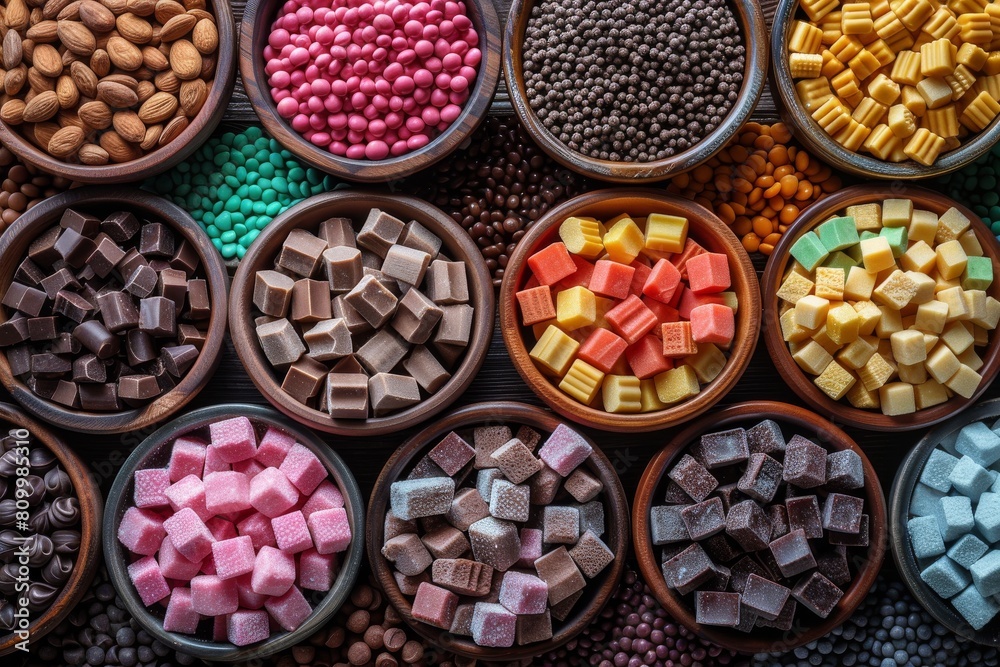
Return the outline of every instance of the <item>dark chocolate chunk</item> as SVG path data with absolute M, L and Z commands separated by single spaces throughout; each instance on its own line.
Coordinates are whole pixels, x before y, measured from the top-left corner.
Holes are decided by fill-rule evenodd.
M 189 324 L 178 324 L 178 341 L 182 344 L 189 344 L 194 346 L 200 351 L 204 344 L 207 336 L 206 332 L 199 330 L 196 326 Z
M 173 301 L 167 298 L 155 296 L 140 300 L 138 328 L 154 337 L 176 336 L 176 307 Z
M 204 279 L 193 279 L 188 281 L 187 286 L 187 293 L 189 309 L 187 315 L 190 320 L 201 320 L 208 319 L 211 314 L 211 305 L 207 281 Z
M 55 379 L 72 371 L 72 364 L 69 360 L 51 353 L 39 353 L 31 356 L 30 365 L 30 372 L 36 376 L 51 379 Z
M 157 273 L 148 265 L 142 264 L 137 266 L 128 276 L 125 286 L 125 290 L 131 294 L 139 298 L 144 298 L 152 294 L 156 287 L 157 283 Z
M 46 300 L 46 294 L 40 290 L 13 281 L 8 288 L 2 301 L 3 305 L 21 312 L 31 317 L 36 317 L 40 315 L 45 304 Z
M 9 346 L 18 344 L 23 342 L 29 338 L 27 323 L 29 319 L 22 315 L 18 315 L 0 324 L 0 346 Z
M 139 325 L 140 314 L 134 303 L 132 298 L 128 293 L 120 291 L 111 291 L 97 295 L 98 304 L 104 324 L 110 332 L 117 333 Z
M 174 302 L 178 313 L 183 311 L 187 295 L 188 285 L 186 276 L 183 271 L 176 269 L 169 268 L 159 272 L 158 289 L 158 295 L 169 299 Z
M 81 404 L 79 398 L 79 388 L 77 384 L 73 382 L 63 380 L 59 380 L 51 396 L 51 400 L 55 402 L 71 408 L 79 408 Z
M 53 307 L 53 311 L 66 317 L 78 323 L 82 322 L 93 313 L 95 307 L 82 296 L 76 293 L 63 290 L 57 293 Z
M 120 339 L 112 333 L 99 320 L 89 320 L 77 326 L 73 331 L 73 336 L 87 349 L 101 359 L 109 359 L 120 350 Z
M 57 226 L 53 226 L 36 239 L 29 245 L 28 252 L 29 258 L 43 268 L 52 266 L 54 262 L 60 259 L 61 255 L 55 250 L 54 246 L 61 233 L 62 229 Z
M 55 299 L 58 292 L 66 289 L 79 290 L 82 286 L 74 274 L 65 268 L 61 268 L 50 275 L 43 278 L 39 283 L 49 299 Z
M 87 262 L 88 267 L 98 276 L 102 278 L 107 277 L 111 272 L 124 257 L 125 253 L 108 235 L 102 235 L 96 242 L 96 247 L 93 253 L 88 257 Z
M 199 351 L 192 345 L 181 345 L 177 346 L 170 346 L 162 348 L 160 355 L 160 360 L 164 368 L 172 375 L 179 378 L 184 375 L 198 357 Z
M 186 239 L 181 239 L 170 262 L 172 268 L 184 271 L 186 275 L 192 275 L 198 268 L 200 261 L 196 248 Z
M 115 241 L 119 243 L 124 243 L 132 239 L 139 230 L 141 225 L 135 215 L 130 212 L 120 211 L 111 214 L 102 221 L 100 225 L 100 229 Z
M 31 350 L 27 345 L 21 344 L 12 347 L 6 351 L 7 360 L 11 370 L 12 375 L 18 377 L 29 373 L 31 369 Z
M 148 266 L 149 264 L 146 258 L 133 248 L 127 250 L 125 255 L 119 263 L 117 268 L 122 276 L 131 276 L 135 269 L 139 266 Z
M 29 338 L 33 341 L 42 341 L 55 339 L 58 334 L 58 329 L 57 318 L 54 316 L 29 318 L 27 324 Z
M 72 376 L 73 381 L 79 383 L 103 383 L 107 381 L 107 367 L 103 361 L 93 354 L 89 354 L 78 357 L 73 363 Z
M 73 337 L 72 333 L 64 331 L 59 333 L 46 351 L 56 354 L 70 354 L 75 355 L 80 353 L 82 349 L 82 345 L 77 339 Z
M 64 212 L 59 223 L 60 227 L 67 229 L 71 229 L 84 236 L 93 237 L 97 234 L 100 228 L 100 221 L 97 217 L 68 208 Z
M 70 267 L 82 268 L 96 248 L 95 242 L 72 229 L 64 229 L 54 244 L 54 248 Z
M 78 385 L 79 398 L 81 406 L 84 410 L 107 411 L 112 411 L 119 410 L 121 406 L 118 398 L 117 385 L 113 383 L 106 383 L 104 384 L 86 384 Z
M 126 348 L 128 363 L 135 366 L 151 361 L 157 358 L 156 348 L 152 337 L 147 333 L 133 328 L 126 333 Z
M 173 233 L 165 224 L 153 222 L 142 226 L 138 250 L 143 255 L 154 257 L 172 257 L 175 250 L 175 242 Z
M 18 267 L 14 275 L 14 280 L 34 287 L 38 286 L 40 282 L 46 275 L 44 271 L 30 258 L 25 258 Z
M 118 394 L 121 399 L 136 401 L 148 400 L 157 396 L 161 393 L 161 389 L 156 377 L 152 375 L 129 375 L 120 378 L 118 381 Z

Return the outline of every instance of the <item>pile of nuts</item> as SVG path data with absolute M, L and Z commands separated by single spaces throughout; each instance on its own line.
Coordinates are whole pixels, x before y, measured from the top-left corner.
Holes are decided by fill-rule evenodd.
M 57 160 L 93 165 L 129 162 L 172 141 L 185 130 L 204 105 L 214 77 L 219 36 L 214 16 L 206 8 L 206 0 L 108 0 L 101 2 L 94 0 L 7 0 L 0 4 L 0 32 L 3 36 L 0 61 L 5 101 L 0 108 L 0 121 L 19 128 L 22 135 Z
M 43 200 L 73 187 L 74 183 L 65 178 L 44 173 L 32 165 L 23 163 L 7 148 L 0 147 L 0 233 L 16 221 L 23 213 Z

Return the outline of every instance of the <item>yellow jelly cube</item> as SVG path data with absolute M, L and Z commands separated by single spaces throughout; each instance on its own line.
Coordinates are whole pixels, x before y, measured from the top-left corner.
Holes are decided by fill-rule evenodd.
M 940 301 L 934 300 L 919 305 L 916 314 L 915 326 L 921 331 L 936 334 L 942 333 L 947 323 L 948 309 L 948 305 Z
M 959 278 L 966 268 L 968 257 L 960 242 L 956 239 L 941 243 L 936 248 L 936 266 L 938 273 L 943 279 L 947 280 Z
M 906 275 L 916 286 L 916 292 L 910 301 L 910 305 L 917 305 L 925 303 L 934 299 L 936 282 L 925 273 L 914 271 L 907 271 Z
M 837 361 L 841 363 L 844 367 L 854 370 L 863 367 L 877 350 L 877 346 L 872 341 L 876 339 L 869 339 L 865 337 L 859 337 L 854 341 L 841 349 L 836 356 Z
M 974 347 L 970 347 L 964 352 L 958 356 L 961 363 L 978 372 L 984 364 L 984 362 L 981 357 L 977 354 Z
M 914 86 L 922 80 L 923 76 L 921 73 L 921 57 L 919 51 L 903 50 L 898 52 L 891 71 L 890 78 L 902 85 Z
M 863 300 L 855 302 L 854 307 L 861 319 L 859 327 L 859 335 L 863 336 L 867 336 L 872 334 L 881 318 L 882 313 L 878 306 L 873 303 L 869 300 Z
M 902 271 L 895 269 L 885 280 L 878 284 L 872 294 L 872 299 L 877 303 L 900 310 L 910 303 L 917 292 L 917 285 L 911 278 Z
M 842 6 L 841 29 L 843 34 L 864 35 L 873 31 L 874 27 L 870 6 L 866 1 L 861 3 L 844 3 Z
M 887 238 L 882 236 L 878 236 L 862 240 L 860 243 L 862 258 L 865 270 L 872 274 L 889 268 L 895 266 L 895 260 L 893 256 L 891 247 Z
M 895 372 L 892 366 L 879 354 L 874 354 L 862 368 L 858 369 L 857 373 L 860 380 L 869 391 L 874 391 L 884 385 Z
M 928 377 L 926 369 L 922 362 L 914 364 L 898 364 L 897 369 L 900 381 L 908 383 L 912 385 L 917 385 L 927 381 Z
M 975 133 L 984 130 L 1000 112 L 1000 103 L 986 91 L 981 91 L 966 105 L 960 117 L 960 122 Z
M 908 199 L 885 199 L 882 205 L 882 225 L 885 227 L 898 227 L 907 226 L 910 222 L 913 210 L 912 200 Z
M 546 370 L 555 375 L 562 376 L 571 365 L 580 346 L 578 342 L 554 325 L 549 325 L 528 354 L 532 359 Z
M 614 375 L 608 375 L 603 379 L 602 390 L 603 405 L 606 411 L 613 413 L 632 413 L 641 412 L 642 408 L 640 380 L 636 376 Z
M 793 359 L 801 369 L 812 375 L 820 375 L 833 360 L 832 355 L 825 349 L 815 341 L 809 341 L 795 352 L 791 355 Z
M 845 273 L 843 268 L 817 267 L 815 275 L 816 279 L 815 286 L 815 295 L 830 300 L 843 300 L 845 287 Z
M 967 319 L 969 315 L 968 305 L 961 287 L 957 286 L 939 291 L 936 295 L 937 300 L 945 303 L 948 307 L 948 321 Z
M 966 399 L 971 398 L 975 393 L 982 381 L 982 377 L 979 373 L 964 365 L 960 364 L 959 368 L 956 372 L 948 381 L 944 383 L 947 388 Z
M 958 278 L 947 280 L 945 280 L 939 276 L 936 269 L 931 273 L 931 277 L 934 278 L 936 284 L 934 292 L 939 293 L 943 291 L 957 287 L 961 287 L 961 280 Z
M 569 252 L 593 260 L 603 254 L 604 250 L 602 225 L 596 220 L 577 217 L 569 217 L 559 227 L 558 234 Z
M 916 409 L 914 390 L 913 385 L 905 382 L 892 382 L 879 388 L 880 407 L 884 415 L 895 416 L 913 413 Z
M 958 370 L 961 364 L 956 355 L 945 344 L 940 344 L 928 355 L 925 365 L 930 375 L 940 383 L 945 384 Z
M 925 361 L 927 355 L 924 343 L 923 335 L 920 331 L 914 330 L 903 330 L 890 335 L 890 341 L 893 357 L 899 364 L 916 364 Z
M 698 343 L 697 348 L 697 353 L 684 358 L 683 363 L 692 367 L 700 383 L 705 384 L 712 382 L 725 367 L 727 360 L 725 355 L 719 347 L 711 343 Z
M 876 306 L 879 310 L 881 315 L 875 327 L 875 332 L 878 337 L 884 339 L 888 339 L 892 333 L 903 330 L 901 315 L 899 311 L 891 307 L 883 306 Z
M 863 383 L 857 382 L 847 394 L 847 398 L 853 407 L 860 409 L 875 409 L 879 407 L 879 397 L 877 391 L 870 391 L 866 389 Z
M 641 412 L 648 412 L 660 410 L 667 407 L 659 398 L 656 390 L 656 386 L 653 378 L 640 380 L 640 390 Z
M 935 380 L 931 379 L 914 387 L 916 408 L 921 410 L 936 405 L 946 402 L 949 397 L 946 388 L 940 383 Z
M 699 382 L 693 368 L 687 365 L 682 365 L 654 376 L 655 387 L 660 400 L 668 406 L 688 399 L 698 394 L 700 390 Z
M 930 246 L 933 246 L 938 223 L 938 216 L 931 211 L 917 209 L 913 211 L 907 234 L 908 239 L 912 244 L 921 241 Z
M 557 322 L 564 331 L 571 331 L 586 326 L 595 324 L 596 318 L 596 304 L 595 295 L 584 287 L 576 286 L 559 292 L 557 296 Z
M 791 343 L 799 342 L 807 339 L 811 336 L 812 330 L 804 327 L 797 323 L 794 308 L 791 308 L 781 315 L 780 322 L 784 341 Z
M 815 329 L 822 325 L 826 322 L 827 315 L 830 305 L 829 300 L 813 295 L 807 295 L 795 303 L 795 322 L 799 325 L 808 329 Z
M 796 272 L 790 272 L 785 279 L 776 293 L 777 297 L 789 303 L 794 304 L 803 297 L 808 295 L 812 292 L 814 285 L 813 281 L 806 277 Z
M 791 54 L 817 54 L 821 51 L 823 34 L 821 29 L 810 23 L 802 21 L 793 21 L 788 41 L 788 48 Z
M 859 335 L 861 319 L 851 304 L 844 303 L 829 309 L 826 325 L 827 334 L 833 342 L 839 345 L 846 345 L 856 340 Z
M 983 249 L 978 237 L 974 231 L 970 229 L 961 235 L 958 239 L 966 253 L 970 257 L 979 257 L 983 256 Z
M 899 264 L 904 270 L 928 273 L 935 268 L 937 256 L 933 249 L 924 241 L 920 240 L 913 243 L 899 259 Z
M 811 338 L 828 352 L 832 355 L 840 348 L 840 344 L 831 339 L 827 331 L 826 323 L 825 323 L 812 334 Z
M 835 361 L 832 361 L 826 368 L 814 381 L 817 387 L 833 400 L 839 400 L 844 397 L 857 381 L 854 376 Z
M 582 404 L 589 405 L 596 397 L 601 388 L 604 377 L 603 372 L 580 359 L 576 359 L 573 363 L 558 386 L 562 391 Z
M 856 228 L 858 232 L 865 231 L 873 231 L 877 233 L 882 226 L 881 215 L 882 217 L 881 206 L 877 203 L 863 204 L 848 206 L 846 210 L 846 216 L 854 218 Z
M 971 321 L 976 326 L 989 330 L 993 330 L 997 328 L 998 322 L 1000 322 L 1000 302 L 991 296 L 987 296 L 985 302 L 983 316 Z
M 964 323 L 956 321 L 948 324 L 940 335 L 940 339 L 956 356 L 961 354 L 972 347 L 974 342 L 974 337 L 964 325 Z
M 843 298 L 848 300 L 861 301 L 870 299 L 873 288 L 874 289 L 876 276 L 865 271 L 862 267 L 856 266 L 849 268 L 843 291 Z
M 967 217 L 955 208 L 953 206 L 940 216 L 935 238 L 936 243 L 941 244 L 949 241 L 956 240 L 970 228 L 971 222 Z
M 602 240 L 609 259 L 624 264 L 630 264 L 640 253 L 643 248 L 643 233 L 631 218 L 622 218 L 609 228 Z
M 657 213 L 651 213 L 647 218 L 645 238 L 645 247 L 652 250 L 676 253 L 683 251 L 688 231 L 688 220 L 682 217 Z M 604 243 L 607 245 L 607 238 Z

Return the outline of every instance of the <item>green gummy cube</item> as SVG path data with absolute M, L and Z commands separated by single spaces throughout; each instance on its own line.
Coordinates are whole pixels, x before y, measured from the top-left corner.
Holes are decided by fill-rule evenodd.
M 817 227 L 817 233 L 825 248 L 830 252 L 844 249 L 859 242 L 859 237 L 854 218 L 850 216 L 831 218 Z
M 860 265 L 863 259 L 861 249 L 860 242 L 857 244 L 855 244 L 843 250 L 843 251 L 850 259 L 854 261 L 855 265 Z
M 907 227 L 901 226 L 899 227 L 884 227 L 880 230 L 879 235 L 885 237 L 888 241 L 891 248 L 894 258 L 898 258 L 907 251 Z
M 993 281 L 993 272 L 992 261 L 989 257 L 969 256 L 966 266 L 961 278 L 961 285 L 964 290 L 987 290 Z
M 860 233 L 860 239 L 861 241 L 876 237 L 879 235 L 867 230 Z
M 811 232 L 807 232 L 800 237 L 790 248 L 790 252 L 794 259 L 800 263 L 808 271 L 812 271 L 829 256 L 829 250 L 815 233 Z
M 834 268 L 841 268 L 845 270 L 845 273 L 851 267 L 859 265 L 859 261 L 855 259 L 843 251 L 834 251 L 822 265 L 825 267 Z

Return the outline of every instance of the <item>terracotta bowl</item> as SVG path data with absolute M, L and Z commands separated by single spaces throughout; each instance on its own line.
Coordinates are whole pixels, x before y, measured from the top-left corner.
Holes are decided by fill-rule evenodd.
M 27 429 L 32 440 L 42 443 L 56 456 L 61 466 L 70 477 L 80 508 L 80 549 L 72 571 L 59 594 L 54 598 L 49 608 L 40 614 L 32 613 L 27 629 L 31 645 L 37 645 L 44 636 L 58 626 L 74 609 L 88 592 L 101 560 L 100 532 L 103 510 L 103 498 L 87 464 L 66 444 L 54 433 L 26 415 L 13 405 L 0 402 L 0 417 L 4 436 L 9 428 Z M 0 657 L 18 652 L 17 646 L 24 638 L 17 635 L 0 632 Z
M 485 359 L 494 330 L 494 299 L 491 279 L 480 252 L 465 231 L 448 216 L 432 205 L 412 197 L 354 190 L 343 190 L 314 196 L 301 202 L 275 218 L 250 247 L 240 263 L 233 280 L 229 315 L 231 335 L 238 355 L 253 383 L 276 408 L 309 427 L 342 435 L 379 435 L 398 431 L 423 421 L 447 407 L 468 388 Z M 290 231 L 297 228 L 316 230 L 320 222 L 333 217 L 351 217 L 359 229 L 371 208 L 379 208 L 405 221 L 416 220 L 444 241 L 442 252 L 455 261 L 466 263 L 470 297 L 475 313 L 469 345 L 461 362 L 445 385 L 430 397 L 416 405 L 384 417 L 371 417 L 365 420 L 335 419 L 328 414 L 300 403 L 281 390 L 281 378 L 268 362 L 258 341 L 254 324 L 252 296 L 256 271 L 272 269 L 275 256 Z
M 899 164 L 877 159 L 873 156 L 847 150 L 826 133 L 799 102 L 788 63 L 790 53 L 787 46 L 788 38 L 799 7 L 799 0 L 779 0 L 771 27 L 771 47 L 772 59 L 771 87 L 780 116 L 789 126 L 798 141 L 814 155 L 833 167 L 860 176 L 877 179 L 925 179 L 955 171 L 971 163 L 986 153 L 1000 138 L 1000 118 L 993 120 L 987 128 L 962 144 L 959 148 L 942 154 L 934 164 L 927 167 L 910 159 Z
M 820 638 L 846 621 L 866 597 L 875 581 L 884 558 L 888 540 L 885 501 L 879 480 L 866 455 L 846 433 L 829 421 L 800 407 L 773 401 L 751 401 L 736 404 L 714 412 L 689 425 L 654 456 L 642 475 L 633 507 L 633 538 L 640 571 L 656 597 L 673 617 L 701 636 L 726 648 L 743 653 L 786 652 Z M 853 450 L 860 456 L 864 467 L 865 512 L 870 516 L 870 544 L 867 554 L 857 556 L 852 564 L 855 576 L 843 597 L 828 617 L 809 626 L 795 625 L 792 632 L 756 627 L 751 635 L 733 629 L 697 624 L 692 604 L 674 590 L 667 587 L 660 567 L 659 548 L 652 545 L 649 516 L 652 506 L 661 504 L 667 481 L 667 474 L 675 461 L 703 434 L 740 426 L 748 428 L 769 417 L 781 425 L 787 440 L 794 431 L 824 446 L 830 451 Z
M 992 382 L 1000 368 L 1000 336 L 991 335 L 990 342 L 983 355 L 984 366 L 979 371 L 983 379 L 975 394 L 969 399 L 956 396 L 944 403 L 906 415 L 888 416 L 879 411 L 854 408 L 847 400 L 833 401 L 814 384 L 811 377 L 801 370 L 792 358 L 782 334 L 779 319 L 779 301 L 776 294 L 791 259 L 789 248 L 804 234 L 848 206 L 879 201 L 888 198 L 910 198 L 916 208 L 930 210 L 940 215 L 953 206 L 972 221 L 972 227 L 981 243 L 985 254 L 992 259 L 995 275 L 1000 274 L 1000 250 L 993 235 L 976 214 L 961 204 L 938 193 L 909 184 L 895 183 L 891 186 L 874 184 L 853 186 L 838 191 L 807 207 L 782 237 L 768 261 L 761 282 L 764 304 L 763 337 L 772 360 L 779 373 L 792 390 L 817 412 L 827 418 L 860 428 L 881 431 L 918 429 L 940 422 L 973 404 Z M 994 281 L 987 293 L 1000 299 L 1000 281 Z
M 192 411 L 168 423 L 153 433 L 136 447 L 121 467 L 109 493 L 102 531 L 104 554 L 112 584 L 128 610 L 154 638 L 176 650 L 204 660 L 230 662 L 263 658 L 303 642 L 323 627 L 349 597 L 360 570 L 364 551 L 364 502 L 353 474 L 345 462 L 315 434 L 288 420 L 270 408 L 246 404 L 221 404 Z M 133 503 L 134 484 L 133 475 L 136 470 L 164 466 L 168 463 L 172 444 L 176 437 L 206 428 L 210 423 L 236 416 L 245 416 L 258 425 L 273 426 L 289 434 L 312 451 L 326 467 L 333 481 L 342 492 L 351 529 L 352 539 L 347 551 L 338 555 L 339 571 L 329 592 L 304 591 L 313 608 L 313 613 L 293 632 L 279 631 L 263 642 L 241 647 L 225 642 L 215 642 L 203 637 L 165 631 L 162 624 L 165 608 L 159 604 L 149 607 L 143 605 L 128 575 L 129 555 L 117 537 L 120 522 L 125 512 Z
M 540 656 L 563 645 L 582 632 L 601 611 L 614 593 L 623 574 L 628 550 L 628 504 L 619 478 L 613 466 L 599 447 L 587 438 L 593 447 L 593 453 L 586 463 L 591 473 L 602 481 L 606 528 L 602 538 L 615 555 L 614 562 L 588 584 L 583 596 L 568 618 L 561 622 L 553 619 L 553 636 L 550 640 L 509 648 L 491 648 L 478 646 L 468 637 L 459 636 L 416 620 L 412 616 L 410 599 L 401 593 L 393 575 L 392 565 L 382 555 L 385 516 L 389 510 L 389 495 L 391 484 L 403 478 L 424 454 L 450 432 L 487 425 L 525 425 L 536 429 L 545 437 L 561 423 L 560 419 L 539 408 L 515 402 L 497 401 L 467 405 L 423 429 L 400 446 L 385 464 L 374 486 L 369 503 L 366 533 L 369 563 L 378 582 L 390 602 L 410 628 L 435 645 L 462 656 L 489 661 L 507 661 Z
M 165 146 L 129 162 L 96 166 L 71 163 L 56 159 L 23 137 L 19 130 L 0 121 L 0 142 L 23 160 L 36 166 L 49 173 L 67 178 L 78 183 L 115 184 L 141 181 L 164 172 L 186 159 L 208 139 L 222 120 L 235 85 L 236 69 L 236 38 L 231 4 L 227 1 L 207 0 L 210 10 L 215 17 L 218 33 L 217 61 L 215 75 L 202 108 L 185 130 Z
M 504 76 L 511 103 L 517 116 L 535 142 L 555 160 L 564 166 L 586 176 L 617 183 L 651 182 L 665 179 L 698 166 L 720 151 L 750 117 L 764 89 L 768 64 L 767 28 L 760 4 L 754 0 L 733 0 L 744 41 L 746 54 L 744 80 L 737 99 L 729 113 L 715 130 L 692 147 L 667 158 L 643 163 L 605 160 L 590 157 L 571 149 L 560 141 L 543 126 L 528 102 L 523 70 L 523 51 L 524 39 L 534 0 L 512 0 L 504 33 Z
M 0 354 L 0 382 L 19 404 L 36 417 L 71 431 L 94 433 L 118 433 L 140 429 L 168 418 L 197 395 L 212 376 L 218 364 L 226 327 L 226 310 L 229 278 L 221 258 L 205 233 L 186 211 L 167 200 L 143 191 L 110 186 L 95 186 L 71 190 L 48 199 L 27 211 L 0 237 L 0 294 L 6 291 L 31 242 L 43 232 L 58 223 L 65 209 L 75 207 L 98 214 L 125 209 L 161 221 L 186 240 L 196 249 L 209 288 L 212 310 L 205 343 L 196 361 L 175 387 L 143 407 L 105 413 L 70 409 L 36 395 L 19 379 L 12 375 L 6 354 Z M 0 318 L 7 320 L 7 309 L 0 309 Z
M 736 384 L 746 369 L 756 347 L 760 324 L 760 295 L 754 267 L 741 243 L 728 226 L 711 212 L 697 204 L 655 190 L 618 188 L 590 192 L 576 197 L 550 210 L 537 221 L 517 246 L 508 263 L 501 286 L 499 306 L 501 331 L 515 367 L 529 387 L 551 408 L 565 417 L 586 426 L 608 430 L 651 431 L 675 425 L 702 414 L 727 394 Z M 577 402 L 558 388 L 557 384 L 541 372 L 529 356 L 529 351 L 535 340 L 530 327 L 523 327 L 515 294 L 524 287 L 530 277 L 527 257 L 558 239 L 558 226 L 569 216 L 593 216 L 603 221 L 623 212 L 639 217 L 655 211 L 689 218 L 689 236 L 709 251 L 727 254 L 739 307 L 736 317 L 736 333 L 724 370 L 694 398 L 659 411 L 633 414 L 615 414 Z
M 441 160 L 458 148 L 473 132 L 486 116 L 499 80 L 501 56 L 501 29 L 493 0 L 466 0 L 467 11 L 480 40 L 479 47 L 483 55 L 474 85 L 458 119 L 443 133 L 422 148 L 400 156 L 377 161 L 350 159 L 338 156 L 316 146 L 301 136 L 278 113 L 270 92 L 263 54 L 273 21 L 281 4 L 280 0 L 249 0 L 246 5 L 240 29 L 240 71 L 251 105 L 267 131 L 287 149 L 308 164 L 342 179 L 368 183 L 392 181 L 422 170 Z

